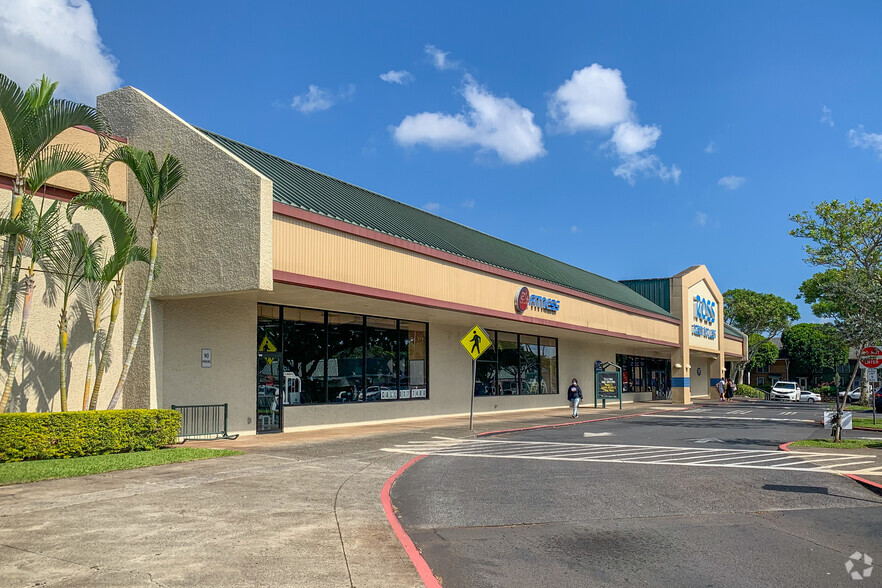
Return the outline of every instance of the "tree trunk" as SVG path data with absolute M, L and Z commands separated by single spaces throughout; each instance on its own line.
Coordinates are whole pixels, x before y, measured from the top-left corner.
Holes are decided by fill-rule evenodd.
M 0 324 L 6 325 L 8 320 L 7 316 L 13 313 L 14 307 L 10 308 L 8 302 L 12 285 L 12 273 L 18 239 L 18 235 L 9 235 L 5 244 L 2 272 L 2 280 L 0 280 L 0 300 L 4 302 Z M 21 214 L 24 189 L 24 178 L 17 176 L 13 180 L 11 213 L 10 218 L 14 220 L 18 219 Z M 0 351 L 0 360 L 5 352 L 6 342 L 4 337 Z
M 89 406 L 90 393 L 90 389 L 92 385 L 92 373 L 94 366 L 95 355 L 100 328 L 100 314 L 105 291 L 103 289 L 99 294 L 95 311 L 93 327 L 93 336 L 91 340 L 83 396 L 82 411 L 88 410 Z
M 121 277 L 113 291 L 113 296 L 109 323 L 99 365 L 96 371 L 94 389 L 93 387 L 89 405 L 89 410 L 96 410 L 99 394 L 109 355 L 110 347 L 115 325 L 117 321 L 123 288 L 123 282 Z
M 21 324 L 18 338 L 15 349 L 10 364 L 9 370 L 2 397 L 0 397 L 0 414 L 5 412 L 9 399 L 14 381 L 16 372 L 22 356 L 23 346 L 31 308 L 31 304 L 36 283 L 32 269 L 30 270 L 27 283 L 28 285 L 24 301 Z
M 152 232 L 149 266 L 146 287 L 138 320 L 126 359 L 122 367 L 122 371 L 116 388 L 108 406 L 108 410 L 114 409 L 121 395 L 138 343 L 140 333 L 143 326 L 146 311 L 150 301 L 150 297 L 154 280 L 155 267 L 158 248 L 158 226 L 154 225 Z
M 8 337 L 11 319 L 14 314 L 18 291 L 17 284 L 19 283 L 22 261 L 22 250 L 21 245 L 19 245 L 14 267 L 15 272 L 13 276 L 7 301 L 7 305 L 4 310 L 2 328 L 0 331 L 0 361 L 5 355 L 6 348 L 8 341 Z M 21 236 L 16 238 L 21 244 Z
M 67 309 L 62 307 L 59 323 L 59 351 L 60 373 L 60 389 L 61 411 L 68 412 L 67 399 L 67 376 L 66 372 L 67 362 L 68 332 Z

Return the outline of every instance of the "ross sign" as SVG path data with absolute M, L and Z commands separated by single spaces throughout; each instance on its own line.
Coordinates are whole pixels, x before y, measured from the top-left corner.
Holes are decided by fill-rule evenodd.
M 861 365 L 867 368 L 877 368 L 882 366 L 882 348 L 871 346 L 865 348 L 861 351 L 860 360 Z
M 841 429 L 852 429 L 852 415 L 851 411 L 843 411 L 841 419 Z M 835 411 L 824 411 L 824 429 L 832 429 L 832 421 L 836 413 Z
M 515 309 L 519 314 L 524 312 L 529 308 L 548 311 L 554 313 L 560 309 L 560 302 L 559 300 L 537 295 L 530 295 L 528 287 L 522 287 L 516 292 L 515 299 Z
M 211 353 L 211 349 L 201 349 L 201 364 L 202 368 L 210 368 L 212 365 Z
M 473 360 L 476 360 L 492 346 L 492 342 L 488 334 L 479 326 L 475 325 L 472 329 L 471 328 L 460 341 L 463 347 Z
M 596 396 L 599 399 L 619 399 L 621 392 L 621 386 L 618 372 L 597 372 L 595 376 Z
M 877 368 L 865 368 L 865 377 L 867 381 L 871 383 L 875 383 L 879 381 L 878 378 L 878 372 Z
M 695 295 L 693 299 L 693 320 L 697 323 L 692 325 L 692 334 L 696 336 L 711 339 L 715 339 L 717 335 L 717 330 L 712 328 L 716 321 L 716 302 L 704 298 L 700 295 Z

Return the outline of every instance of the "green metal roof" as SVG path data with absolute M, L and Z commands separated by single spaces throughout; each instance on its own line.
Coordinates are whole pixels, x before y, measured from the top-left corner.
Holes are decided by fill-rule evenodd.
M 735 327 L 725 322 L 724 328 L 725 334 L 736 337 L 741 338 L 745 337 L 744 333 Z
M 273 200 L 338 220 L 373 230 L 465 258 L 593 295 L 638 309 L 669 317 L 673 315 L 623 284 L 589 272 L 408 205 L 280 158 L 233 140 L 203 129 L 198 129 L 209 138 L 247 163 L 273 181 Z
M 653 302 L 667 311 L 670 311 L 670 278 L 656 278 L 653 279 L 622 280 L 621 283 Z

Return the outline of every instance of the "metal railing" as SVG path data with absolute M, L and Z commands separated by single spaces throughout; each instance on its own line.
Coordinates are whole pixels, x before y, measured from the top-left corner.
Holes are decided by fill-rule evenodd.
M 181 443 L 190 440 L 225 439 L 236 439 L 239 434 L 231 436 L 227 434 L 228 412 L 228 404 L 201 405 L 172 405 L 171 409 L 181 413 L 182 418 L 178 439 Z

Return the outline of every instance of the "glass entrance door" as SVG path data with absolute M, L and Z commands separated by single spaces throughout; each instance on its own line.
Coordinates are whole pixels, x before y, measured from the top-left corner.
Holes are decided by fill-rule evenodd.
M 257 433 L 280 431 L 282 427 L 281 417 L 282 413 L 282 401 L 281 394 L 282 386 L 280 370 L 281 371 L 282 353 L 258 351 L 257 356 L 257 429 Z

